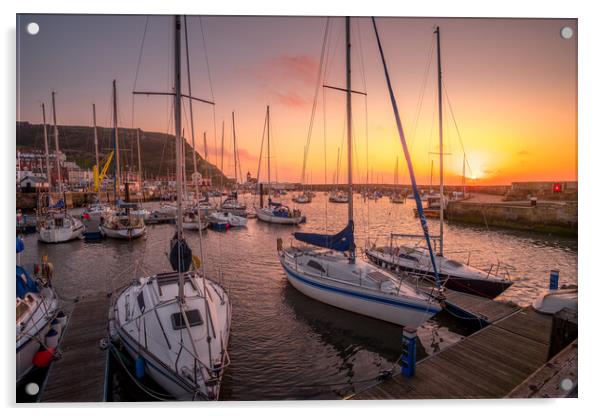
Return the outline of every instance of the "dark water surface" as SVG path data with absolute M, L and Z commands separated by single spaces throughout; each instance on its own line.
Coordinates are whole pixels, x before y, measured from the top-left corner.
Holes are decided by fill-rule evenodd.
M 312 203 L 298 206 L 309 219 L 299 227 L 272 225 L 249 219 L 247 227 L 220 233 L 210 230 L 203 232 L 207 271 L 229 290 L 233 309 L 230 345 L 231 365 L 224 376 L 221 400 L 326 399 L 339 398 L 367 385 L 381 370 L 390 369 L 400 354 L 401 328 L 334 308 L 305 297 L 289 285 L 276 256 L 276 240 L 279 236 L 289 245 L 292 231 L 300 229 L 307 231 L 339 231 L 347 221 L 347 205 L 328 203 L 321 192 Z M 167 257 L 168 243 L 174 232 L 173 225 L 150 225 L 145 239 L 129 242 L 108 239 L 96 244 L 89 244 L 79 241 L 56 245 L 38 243 L 36 234 L 24 237 L 26 248 L 20 260 L 27 268 L 43 254 L 47 254 L 55 269 L 54 285 L 61 296 L 67 299 L 103 291 L 111 291 L 125 284 L 135 276 L 169 270 Z M 516 282 L 501 298 L 524 306 L 530 304 L 541 289 L 547 286 L 550 269 L 559 269 L 561 283 L 577 283 L 577 240 L 539 234 L 452 224 L 445 224 L 445 255 L 486 269 L 499 261 L 512 265 L 511 275 Z M 414 204 L 401 205 L 391 204 L 388 199 L 365 202 L 355 195 L 356 238 L 358 248 L 365 246 L 367 240 L 386 245 L 390 232 L 417 233 L 421 230 L 412 210 Z M 444 312 L 419 328 L 419 359 L 461 339 L 475 330 Z M 184 232 L 195 254 L 199 252 L 198 232 Z M 428 220 L 431 233 L 438 234 L 438 220 Z M 244 195 L 250 208 L 253 200 L 252 195 Z M 133 393 L 123 400 L 141 399 Z

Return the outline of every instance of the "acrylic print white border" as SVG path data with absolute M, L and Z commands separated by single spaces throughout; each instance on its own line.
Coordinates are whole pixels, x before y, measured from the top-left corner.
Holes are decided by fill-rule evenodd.
M 598 318 L 601 314 L 594 311 L 594 299 L 600 279 L 598 270 L 594 265 L 596 242 L 601 232 L 597 212 L 602 203 L 599 181 L 602 176 L 599 159 L 602 154 L 599 123 L 594 123 L 600 116 L 599 100 L 593 98 L 601 96 L 600 79 L 601 68 L 599 23 L 602 17 L 596 2 L 506 0 L 502 2 L 490 2 L 453 0 L 402 2 L 375 0 L 364 2 L 305 0 L 301 2 L 236 0 L 225 2 L 125 2 L 121 0 L 106 0 L 95 2 L 56 0 L 51 1 L 29 0 L 25 2 L 2 2 L 0 17 L 4 34 L 2 76 L 2 92 L 0 115 L 3 129 L 1 193 L 11 198 L 13 204 L 4 204 L 2 215 L 2 264 L 6 265 L 5 277 L 12 275 L 14 241 L 12 237 L 14 228 L 14 191 L 13 187 L 15 138 L 15 13 L 71 13 L 170 14 L 176 13 L 195 14 L 357 15 L 491 17 L 578 17 L 579 55 L 579 153 L 580 221 L 583 225 L 579 234 L 579 280 L 582 295 L 580 299 L 581 319 L 580 367 L 579 400 L 532 400 L 384 402 L 293 402 L 221 403 L 199 406 L 183 403 L 165 405 L 161 404 L 75 405 L 66 409 L 49 406 L 33 411 L 65 415 L 82 413 L 83 408 L 90 414 L 105 414 L 107 406 L 124 408 L 143 407 L 145 413 L 160 415 L 166 411 L 165 407 L 178 407 L 184 412 L 217 412 L 229 414 L 241 413 L 264 416 L 270 414 L 304 415 L 310 412 L 330 413 L 341 412 L 351 415 L 377 411 L 395 414 L 421 412 L 432 410 L 443 413 L 468 415 L 475 414 L 501 415 L 510 412 L 522 414 L 526 411 L 556 415 L 576 414 L 594 408 L 599 384 L 600 360 L 594 352 L 601 344 Z M 2 357 L 5 363 L 0 388 L 3 403 L 10 406 L 14 401 L 14 376 L 8 369 L 15 351 L 7 347 L 8 343 L 2 343 Z M 4 302 L 5 323 L 2 327 L 7 340 L 14 336 L 12 324 L 7 322 L 14 312 L 7 296 Z M 12 279 L 6 277 L 3 281 L 3 294 L 13 293 Z M 24 409 L 14 408 L 8 412 L 21 413 Z

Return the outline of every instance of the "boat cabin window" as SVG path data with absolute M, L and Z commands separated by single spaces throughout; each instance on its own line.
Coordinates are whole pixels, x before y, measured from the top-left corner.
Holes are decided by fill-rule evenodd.
M 311 267 L 321 272 L 322 273 L 326 273 L 326 271 L 321 264 L 313 260 L 309 260 L 307 264 L 307 266 Z
M 143 313 L 145 310 L 145 306 L 144 295 L 142 291 L 137 295 L 137 301 L 140 312 Z
M 203 323 L 199 310 L 191 310 L 185 312 L 190 327 L 202 325 Z M 181 329 L 186 328 L 186 323 L 182 314 L 183 313 L 175 313 L 171 315 L 172 326 L 175 331 Z
M 398 257 L 415 262 L 416 262 L 419 260 L 414 257 L 413 256 L 401 253 L 398 256 Z

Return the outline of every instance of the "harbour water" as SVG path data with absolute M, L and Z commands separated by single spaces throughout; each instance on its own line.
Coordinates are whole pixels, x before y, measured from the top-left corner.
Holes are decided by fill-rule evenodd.
M 221 400 L 334 399 L 343 397 L 373 381 L 380 371 L 391 369 L 401 352 L 401 328 L 334 308 L 305 297 L 289 285 L 276 256 L 276 238 L 282 238 L 285 245 L 290 244 L 293 230 L 335 232 L 344 227 L 347 219 L 347 204 L 328 204 L 326 195 L 319 193 L 312 203 L 298 206 L 309 220 L 299 227 L 278 226 L 249 219 L 247 227 L 220 232 L 203 231 L 207 272 L 221 280 L 230 293 L 233 309 L 230 345 L 231 365 L 224 376 Z M 86 243 L 82 240 L 56 245 L 38 243 L 36 234 L 25 236 L 26 249 L 20 260 L 28 269 L 46 253 L 55 268 L 53 284 L 69 309 L 69 299 L 119 288 L 136 276 L 152 274 L 170 270 L 167 258 L 168 244 L 174 232 L 173 224 L 147 226 L 146 238 L 130 242 L 106 239 L 99 243 Z M 559 270 L 562 284 L 577 284 L 577 240 L 555 236 L 453 224 L 445 224 L 445 250 L 447 256 L 487 269 L 502 262 L 513 267 L 509 272 L 515 282 L 499 299 L 525 306 L 530 304 L 541 289 L 547 287 L 549 270 Z M 366 201 L 355 195 L 356 242 L 359 249 L 369 243 L 387 244 L 390 232 L 417 234 L 421 230 L 412 210 L 415 203 L 391 204 L 386 197 L 376 201 Z M 444 312 L 418 329 L 418 359 L 427 356 L 473 332 L 474 328 Z M 186 232 L 186 237 L 194 252 L 199 253 L 198 232 Z M 120 400 L 140 400 L 136 393 L 121 391 Z M 438 234 L 438 220 L 428 220 L 431 233 Z M 242 195 L 250 208 L 253 203 L 253 195 Z M 281 199 L 289 204 L 291 194 Z M 143 204 L 152 209 L 156 203 Z

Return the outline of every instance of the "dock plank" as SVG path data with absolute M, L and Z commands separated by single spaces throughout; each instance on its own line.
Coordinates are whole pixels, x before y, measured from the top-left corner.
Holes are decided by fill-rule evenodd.
M 101 293 L 83 299 L 75 305 L 68 322 L 60 347 L 62 357 L 51 364 L 40 400 L 42 402 L 99 402 L 103 400 L 104 392 L 104 381 L 106 354 L 100 347 L 99 341 L 107 333 L 109 299 L 106 293 Z
M 366 389 L 350 397 L 355 400 L 429 399 L 503 398 L 527 379 L 539 368 L 546 363 L 552 316 L 540 314 L 531 309 L 517 311 L 506 317 L 501 319 L 418 363 L 415 376 L 408 378 L 398 375 Z
M 506 397 L 509 398 L 520 398 L 571 397 L 577 387 L 578 363 L 578 342 L 576 339 L 548 362 L 538 369 L 522 383 L 512 390 Z M 562 389 L 562 381 L 565 379 L 570 380 L 570 388 Z

